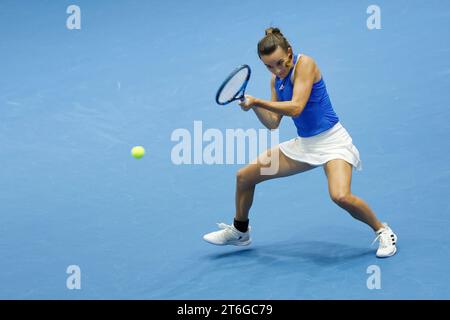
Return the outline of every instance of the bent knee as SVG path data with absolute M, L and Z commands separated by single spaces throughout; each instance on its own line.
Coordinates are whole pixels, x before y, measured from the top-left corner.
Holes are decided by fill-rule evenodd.
M 345 205 L 350 203 L 351 201 L 351 193 L 347 191 L 337 191 L 339 192 L 334 192 L 330 193 L 330 198 L 331 196 L 332 201 L 339 205 Z
M 257 176 L 254 172 L 255 170 L 248 166 L 238 170 L 236 174 L 236 180 L 239 188 L 247 188 L 252 186 L 256 184 L 257 182 Z

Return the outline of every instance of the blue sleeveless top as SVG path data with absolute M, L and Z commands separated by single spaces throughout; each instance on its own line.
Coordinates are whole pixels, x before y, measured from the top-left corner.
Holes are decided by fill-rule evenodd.
M 308 137 L 316 135 L 331 128 L 340 120 L 334 111 L 326 89 L 326 86 L 323 77 L 319 81 L 313 84 L 310 96 L 304 109 L 298 117 L 292 117 L 297 130 L 298 135 L 302 137 Z M 288 75 L 282 79 L 278 77 L 275 78 L 275 88 L 277 95 L 279 101 L 288 101 L 292 100 L 293 92 L 293 87 L 292 76 L 294 68 L 293 66 Z M 302 55 L 294 56 L 294 66 L 296 65 L 298 58 Z

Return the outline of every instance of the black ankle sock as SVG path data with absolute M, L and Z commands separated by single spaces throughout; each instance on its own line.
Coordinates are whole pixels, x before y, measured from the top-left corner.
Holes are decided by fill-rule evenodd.
M 248 218 L 246 221 L 237 221 L 235 218 L 233 224 L 236 229 L 241 232 L 246 232 L 248 229 L 249 222 Z

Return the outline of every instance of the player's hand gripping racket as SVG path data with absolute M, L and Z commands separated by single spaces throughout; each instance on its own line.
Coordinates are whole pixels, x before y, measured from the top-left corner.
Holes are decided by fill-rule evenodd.
M 251 74 L 251 68 L 247 65 L 242 65 L 237 68 L 227 77 L 218 90 L 216 97 L 216 102 L 220 105 L 225 105 L 231 102 L 236 100 L 245 101 L 245 90 Z

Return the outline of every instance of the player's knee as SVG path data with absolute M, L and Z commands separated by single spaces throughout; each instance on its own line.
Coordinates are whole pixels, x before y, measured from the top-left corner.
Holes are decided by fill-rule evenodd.
M 330 193 L 330 196 L 333 202 L 334 202 L 340 206 L 345 206 L 349 204 L 351 200 L 351 193 L 347 191 L 338 191 Z
M 249 171 L 247 167 L 245 167 L 243 168 L 238 170 L 236 174 L 236 179 L 238 187 L 244 189 L 249 187 L 255 184 L 252 175 Z

